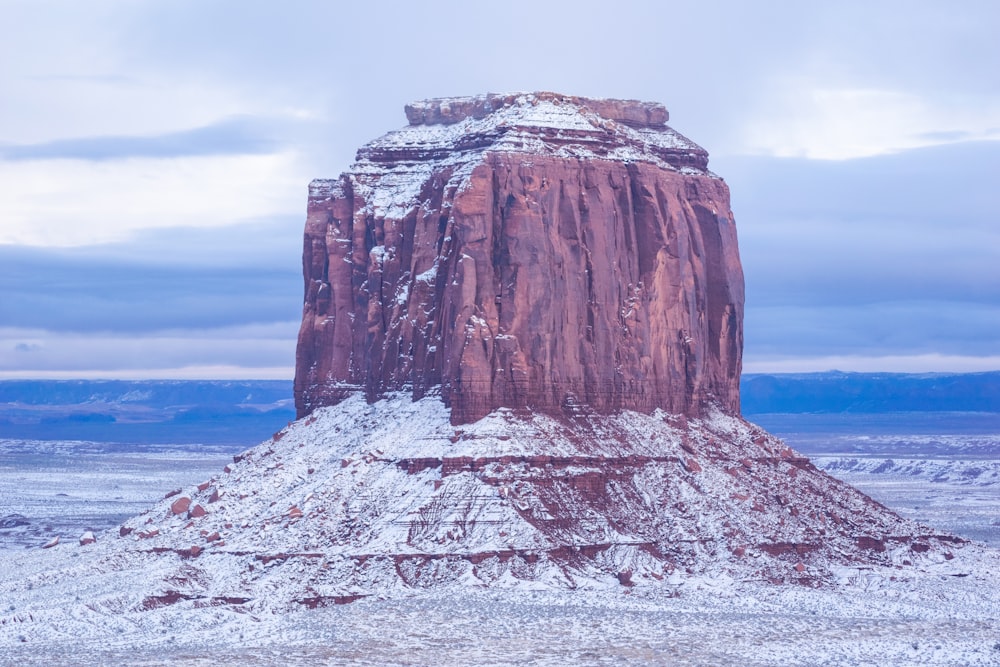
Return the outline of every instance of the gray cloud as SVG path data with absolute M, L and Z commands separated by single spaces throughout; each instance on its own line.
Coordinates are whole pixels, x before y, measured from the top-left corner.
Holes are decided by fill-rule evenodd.
M 946 301 L 915 300 L 866 304 L 835 305 L 819 301 L 812 305 L 748 306 L 745 323 L 746 355 L 748 359 L 805 356 L 831 356 L 838 355 L 875 356 L 937 354 L 965 356 L 1000 356 L 995 334 L 1000 328 L 1000 308 L 993 304 Z
M 213 229 L 178 228 L 145 232 L 128 243 L 69 249 L 47 249 L 0 245 L 0 325 L 70 332 L 148 332 L 170 329 L 215 327 L 297 320 L 301 315 L 301 221 L 273 220 Z
M 7 160 L 74 159 L 98 161 L 128 158 L 167 158 L 201 156 L 256 154 L 273 152 L 280 146 L 267 122 L 257 119 L 241 117 L 228 119 L 203 127 L 152 136 L 113 136 L 64 139 L 34 144 L 18 145 L 0 145 L 0 158 Z
M 304 215 L 289 214 L 285 216 L 250 219 L 234 224 L 209 227 L 179 227 L 139 229 L 126 241 L 61 250 L 48 250 L 57 256 L 67 258 L 87 259 L 95 262 L 122 263 L 152 266 L 219 268 L 231 269 L 300 272 Z M 305 197 L 306 183 L 301 189 Z
M 64 373 L 75 376 L 129 377 L 176 377 L 175 369 L 188 369 L 184 374 L 211 377 L 217 373 L 192 370 L 225 367 L 224 376 L 291 378 L 294 359 L 296 322 L 284 322 L 264 327 L 244 326 L 157 332 L 122 332 L 93 334 L 0 328 L 0 378 Z M 11 343 L 11 337 L 32 337 L 30 355 L 21 350 L 22 343 Z
M 993 183 L 1000 160 L 1000 142 L 981 142 L 920 149 L 893 155 L 837 162 L 766 158 L 726 158 L 713 166 L 725 175 L 732 190 L 747 287 L 746 354 L 748 359 L 802 355 L 851 355 L 868 356 L 933 353 L 983 356 L 1000 355 L 1000 256 L 1000 230 L 996 222 L 1000 193 Z
M 731 186 L 747 280 L 748 303 L 762 305 L 864 304 L 892 300 L 946 300 L 1000 304 L 999 228 L 996 223 L 996 211 L 1000 210 L 1000 192 L 993 183 L 1000 160 L 1000 142 L 978 142 L 913 150 L 894 155 L 835 162 L 766 158 L 728 158 L 715 165 Z

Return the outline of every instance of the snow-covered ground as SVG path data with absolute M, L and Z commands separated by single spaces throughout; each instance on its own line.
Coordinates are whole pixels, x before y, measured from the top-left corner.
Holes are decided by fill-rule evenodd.
M 231 459 L 223 448 L 198 445 L 153 446 L 137 447 L 114 443 L 6 440 L 0 439 L 0 551 L 36 548 L 57 536 L 76 539 L 86 530 L 103 531 L 141 512 L 170 490 L 198 481 L 216 472 Z
M 900 665 L 1000 665 L 1000 551 L 966 546 L 954 558 L 932 553 L 912 567 L 837 567 L 835 582 L 818 588 L 743 581 L 721 574 L 676 572 L 662 585 L 623 586 L 596 580 L 574 591 L 526 581 L 496 582 L 488 589 L 462 581 L 436 589 L 394 587 L 384 595 L 311 609 L 272 604 L 264 598 L 249 602 L 206 596 L 170 601 L 145 594 L 169 589 L 170 578 L 211 571 L 212 552 L 188 561 L 178 554 L 115 550 L 110 534 L 98 535 L 99 545 L 79 547 L 76 540 L 85 528 L 117 527 L 124 514 L 136 514 L 169 491 L 219 476 L 226 458 L 219 450 L 166 449 L 138 454 L 90 443 L 4 443 L 0 453 L 0 517 L 20 513 L 47 530 L 7 533 L 5 550 L 0 550 L 0 664 L 350 664 L 383 665 L 453 664 Z M 984 516 L 1000 516 L 1000 488 L 992 480 L 996 462 L 979 459 L 980 474 L 968 475 L 968 461 L 956 457 L 946 460 L 865 458 L 854 451 L 850 456 L 833 452 L 817 458 L 817 463 L 862 487 L 905 515 L 920 492 L 934 514 L 909 516 L 961 535 L 974 506 Z M 259 588 L 294 580 L 300 566 L 290 560 L 271 560 Z M 381 455 L 401 446 L 405 430 L 417 428 L 413 419 L 395 429 L 396 439 L 378 443 Z M 457 453 L 483 445 L 447 429 Z M 290 478 L 298 479 L 290 460 L 268 464 Z M 42 540 L 58 530 L 64 539 L 57 547 L 41 550 Z M 291 434 L 281 442 L 285 456 L 300 450 Z M 197 581 L 175 583 L 176 590 L 196 590 Z M 431 456 L 431 441 L 415 444 Z
M 975 458 L 969 459 L 927 457 L 887 458 L 879 456 L 856 456 L 821 456 L 811 458 L 818 467 L 858 488 L 871 497 L 892 508 L 905 517 L 1000 549 L 1000 460 Z
M 820 468 L 852 485 L 907 518 L 998 548 L 1000 544 L 1000 434 L 982 433 L 980 423 L 970 422 L 970 433 L 963 433 L 956 426 L 965 422 L 941 414 L 943 434 L 927 433 L 934 425 L 933 421 L 922 420 L 919 425 L 923 432 L 906 433 L 907 420 L 900 420 L 897 433 L 876 432 L 886 428 L 884 423 L 879 423 L 875 433 L 831 433 L 794 431 L 794 415 L 784 415 L 786 425 L 791 431 L 784 436 L 789 445 L 806 454 Z M 866 420 L 858 418 L 856 426 L 863 431 Z
M 892 580 L 884 574 L 856 572 L 833 589 L 749 585 L 701 579 L 683 581 L 670 598 L 661 590 L 611 588 L 581 591 L 525 590 L 444 590 L 302 611 L 260 613 L 227 605 L 194 607 L 175 605 L 141 612 L 95 613 L 93 585 L 75 589 L 67 584 L 62 609 L 20 625 L 9 619 L 32 615 L 22 599 L 5 600 L 7 627 L 0 626 L 0 663 L 15 665 L 141 664 L 348 665 L 774 665 L 797 666 L 830 665 L 997 665 L 1000 659 L 1000 605 L 995 574 L 998 563 L 995 552 L 978 565 L 981 573 L 962 577 L 947 562 L 913 577 Z

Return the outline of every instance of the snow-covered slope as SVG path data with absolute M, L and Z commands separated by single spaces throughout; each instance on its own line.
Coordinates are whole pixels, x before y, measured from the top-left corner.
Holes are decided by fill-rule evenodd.
M 7 556 L 0 577 L 0 659 L 27 664 L 41 655 L 70 663 L 132 660 L 138 644 L 162 657 L 215 659 L 237 648 L 245 660 L 282 661 L 299 654 L 346 660 L 362 651 L 380 665 L 394 662 L 365 627 L 386 614 L 403 613 L 401 632 L 428 638 L 430 617 L 503 608 L 508 615 L 487 627 L 480 648 L 412 639 L 407 650 L 438 650 L 456 660 L 497 660 L 508 630 L 520 623 L 547 624 L 555 609 L 582 604 L 593 621 L 611 629 L 622 610 L 659 619 L 682 598 L 693 623 L 723 623 L 737 634 L 753 627 L 765 634 L 771 617 L 748 616 L 764 605 L 793 626 L 796 615 L 823 612 L 829 634 L 857 632 L 844 622 L 858 605 L 945 635 L 936 618 L 948 618 L 948 648 L 930 662 L 982 657 L 982 635 L 999 604 L 993 580 L 998 554 L 899 518 L 855 490 L 829 477 L 757 427 L 717 413 L 703 420 L 625 412 L 611 417 L 582 413 L 562 419 L 500 409 L 480 421 L 455 428 L 439 398 L 395 395 L 369 405 L 359 395 L 294 423 L 203 482 L 183 489 L 86 546 L 67 535 L 56 546 Z M 721 653 L 705 646 L 689 649 L 710 663 L 748 648 L 736 639 Z M 802 638 L 772 638 L 788 655 L 819 655 Z M 551 655 L 572 655 L 588 642 L 582 635 Z M 915 650 L 897 641 L 877 655 L 908 655 Z M 778 580 L 805 584 L 801 594 L 779 593 Z M 79 641 L 95 653 L 81 657 L 69 649 Z M 932 609 L 923 603 L 932 590 L 937 601 Z M 351 614 L 334 611 L 350 601 Z M 844 644 L 844 656 L 862 655 Z
M 46 574 L 3 581 L 1 590 L 8 594 L 29 584 L 45 586 L 64 576 L 79 577 L 142 566 L 143 575 L 94 604 L 121 610 L 197 601 L 282 608 L 319 605 L 431 586 L 517 586 L 570 588 L 615 585 L 669 586 L 676 576 L 698 574 L 764 581 L 797 581 L 813 585 L 834 582 L 843 566 L 917 567 L 927 561 L 949 559 L 964 548 L 961 541 L 909 522 L 820 471 L 763 431 L 738 419 L 717 414 L 705 420 L 685 420 L 665 414 L 578 415 L 564 419 L 500 410 L 473 424 L 455 429 L 438 397 L 415 402 L 399 394 L 369 405 L 360 395 L 294 423 L 271 440 L 244 453 L 216 477 L 179 492 L 86 547 L 70 539 L 36 556 Z

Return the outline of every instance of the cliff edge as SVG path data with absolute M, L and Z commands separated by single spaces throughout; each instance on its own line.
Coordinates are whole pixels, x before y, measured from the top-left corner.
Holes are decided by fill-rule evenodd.
M 663 105 L 633 101 L 585 99 L 548 92 L 429 100 L 405 107 L 409 125 L 362 146 L 353 167 L 338 179 L 311 182 L 304 246 L 305 300 L 297 354 L 295 397 L 299 417 L 363 391 L 371 402 L 391 391 L 406 390 L 418 399 L 437 386 L 455 424 L 470 423 L 503 406 L 557 414 L 581 406 L 600 413 L 662 410 L 697 417 L 711 404 L 731 415 L 738 414 L 742 343 L 743 281 L 727 184 L 707 170 L 707 152 L 666 125 L 669 116 Z

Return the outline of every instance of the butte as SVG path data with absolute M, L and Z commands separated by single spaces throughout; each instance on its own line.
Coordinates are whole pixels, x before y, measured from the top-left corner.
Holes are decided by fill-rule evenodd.
M 304 306 L 296 359 L 295 398 L 299 419 L 267 442 L 239 456 L 219 477 L 193 487 L 120 527 L 122 549 L 180 553 L 191 595 L 213 600 L 267 600 L 312 606 L 430 586 L 671 586 L 690 576 L 824 585 L 844 566 L 914 567 L 923 559 L 949 557 L 963 542 L 909 521 L 821 471 L 778 439 L 740 418 L 739 389 L 743 333 L 744 286 L 727 183 L 708 170 L 708 153 L 667 125 L 668 112 L 661 104 L 534 93 L 429 100 L 406 106 L 407 126 L 362 146 L 353 167 L 338 178 L 310 183 L 304 242 Z

